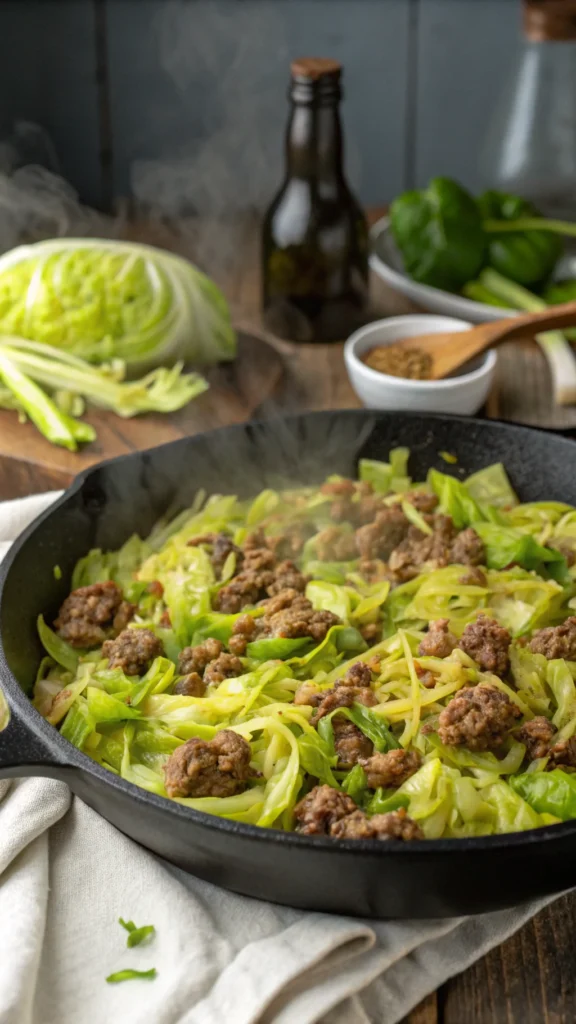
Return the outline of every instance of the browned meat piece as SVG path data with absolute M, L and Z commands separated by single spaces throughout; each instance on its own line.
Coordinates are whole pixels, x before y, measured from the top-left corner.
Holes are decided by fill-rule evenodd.
M 174 687 L 174 694 L 193 697 L 203 697 L 205 690 L 205 684 L 200 675 L 196 672 L 192 672 L 179 680 Z
M 194 647 L 185 647 L 180 653 L 177 664 L 177 670 L 179 675 L 186 675 L 197 671 L 201 676 L 208 664 L 218 658 L 223 650 L 223 644 L 218 640 L 213 638 L 209 638 L 202 643 Z
M 425 688 L 430 689 L 434 688 L 439 677 L 430 671 L 423 669 L 415 663 L 415 669 L 421 685 Z
M 368 707 L 376 705 L 378 701 L 371 689 L 367 687 L 347 686 L 343 680 L 332 689 L 323 691 L 321 700 L 311 720 L 311 724 L 315 725 L 320 719 L 337 708 L 350 707 L 356 702 Z
M 241 569 L 243 560 L 243 554 L 240 548 L 235 545 L 230 537 L 226 534 L 221 532 L 214 537 L 212 549 L 211 561 L 218 579 L 219 578 L 227 558 L 233 552 L 236 556 L 235 568 L 237 573 Z
M 236 614 L 245 607 L 255 605 L 268 596 L 268 589 L 274 582 L 275 578 L 274 573 L 270 570 L 255 571 L 251 569 L 245 569 L 231 580 L 226 586 L 222 587 L 216 596 L 213 607 L 222 612 L 232 614 Z
M 241 616 L 240 616 L 234 624 L 232 631 L 232 635 L 240 635 L 250 639 L 256 634 L 256 624 L 255 619 L 250 615 L 246 614 Z
M 233 654 L 223 653 L 218 657 L 209 663 L 204 672 L 204 681 L 207 685 L 220 683 L 227 678 L 234 678 L 243 674 L 244 668 L 239 658 Z
M 424 838 L 422 831 L 418 825 L 409 817 L 404 809 L 385 814 L 375 815 L 370 818 L 362 811 L 358 810 L 338 820 L 331 826 L 330 833 L 333 838 L 342 839 L 373 839 L 384 840 L 395 839 L 405 841 Z
M 294 696 L 294 705 L 305 705 L 317 707 L 323 696 L 323 691 L 319 690 L 315 684 L 311 682 L 304 682 L 297 689 Z
M 256 548 L 249 547 L 244 549 L 244 569 L 255 573 L 274 569 L 276 561 L 273 553 L 268 547 Z
M 258 635 L 272 637 L 297 638 L 309 636 L 318 642 L 324 639 L 329 629 L 340 622 L 339 617 L 328 611 L 315 611 L 311 603 L 301 594 L 293 590 L 288 590 L 282 592 L 266 603 L 266 614 L 257 621 Z
M 347 770 L 351 768 L 361 760 L 369 758 L 373 752 L 373 744 L 356 725 L 343 716 L 337 714 L 332 721 L 335 750 L 338 757 L 337 769 L 342 770 Z
M 419 752 L 400 749 L 394 749 L 384 753 L 377 752 L 361 763 L 366 773 L 368 787 L 372 789 L 383 788 L 399 787 L 420 768 L 422 761 Z
M 344 497 L 348 496 L 350 497 L 354 495 L 356 491 L 356 483 L 350 479 L 344 478 L 340 480 L 324 483 L 320 488 L 320 493 L 325 496 Z
M 54 626 L 60 637 L 73 646 L 83 648 L 95 647 L 102 643 L 113 629 L 114 620 L 122 604 L 122 592 L 115 582 L 107 581 L 79 588 L 71 593 L 64 601 L 54 622 Z
M 573 736 L 567 739 L 559 741 L 552 746 L 548 752 L 549 756 L 549 761 L 547 765 L 547 770 L 551 770 L 555 768 L 566 769 L 576 769 L 576 737 Z
M 308 580 L 298 569 L 292 561 L 286 560 L 277 565 L 275 572 L 275 578 L 272 584 L 268 588 L 268 595 L 274 596 L 287 589 L 295 590 L 302 593 L 305 591 Z
M 357 555 L 356 543 L 354 534 L 346 532 L 339 527 L 331 526 L 318 533 L 315 543 L 317 556 L 320 561 L 347 561 L 356 559 Z
M 424 565 L 428 563 L 433 567 L 441 567 L 449 564 L 451 547 L 455 533 L 452 521 L 448 516 L 436 515 L 433 519 L 433 535 L 427 535 L 414 526 L 410 526 L 406 536 L 390 555 L 388 567 L 395 581 L 402 583 L 414 578 L 422 571 Z
M 267 538 L 267 544 L 273 552 L 275 557 L 279 559 L 288 558 L 298 555 L 302 550 L 305 543 L 310 537 L 314 535 L 315 530 L 312 524 L 304 522 L 291 525 L 286 527 L 281 534 L 275 536 L 273 535 Z
M 249 776 L 249 764 L 251 756 L 250 746 L 242 737 L 230 730 L 222 730 L 209 742 L 194 737 L 177 748 L 169 758 L 165 766 L 165 787 L 169 796 L 182 798 L 221 797 L 229 797 L 243 791 Z
M 535 633 L 528 646 L 533 653 L 542 654 L 549 660 L 564 659 L 572 661 L 576 660 L 576 616 L 570 616 L 560 626 L 543 628 Z
M 440 658 L 447 658 L 458 645 L 457 639 L 448 629 L 449 623 L 449 619 L 441 619 L 430 623 L 429 630 L 420 643 L 418 651 L 419 656 L 428 656 Z
M 365 687 L 370 687 L 372 679 L 372 671 L 368 664 L 362 661 L 358 661 L 351 665 L 343 679 L 336 681 L 336 686 L 344 686 L 364 688 Z
M 544 716 L 538 716 L 526 722 L 515 734 L 516 738 L 526 746 L 526 755 L 529 760 L 533 760 L 547 756 L 551 742 L 556 730 L 550 721 Z
M 436 495 L 423 492 L 414 492 L 406 494 L 405 499 L 407 501 L 411 504 L 420 512 L 424 514 L 429 514 L 434 512 L 438 504 L 438 499 Z
M 382 622 L 379 623 L 369 623 L 360 627 L 359 632 L 368 645 L 372 645 L 382 638 Z
M 162 614 L 160 620 L 160 625 L 165 628 L 171 628 L 171 620 L 169 611 L 165 610 Z
M 108 659 L 108 665 L 109 669 L 120 668 L 128 676 L 145 674 L 154 658 L 165 655 L 162 642 L 151 630 L 144 628 L 129 628 L 120 633 L 116 639 L 106 641 L 102 648 L 102 655 Z
M 469 527 L 458 534 L 452 546 L 450 554 L 449 561 L 454 563 L 475 566 L 481 565 L 485 564 L 485 548 L 484 543 L 473 528 Z
M 238 655 L 244 654 L 248 643 L 255 637 L 256 631 L 256 624 L 255 619 L 251 616 L 246 614 L 241 616 L 236 622 L 233 627 L 231 636 L 228 643 L 229 648 L 232 653 Z
M 479 685 L 460 690 L 457 694 L 440 713 L 438 725 L 438 734 L 443 744 L 454 746 L 464 745 L 473 751 L 481 751 L 501 746 L 516 719 L 522 716 L 521 710 L 505 693 L 487 686 Z
M 369 582 L 379 582 L 388 579 L 388 573 L 386 564 L 381 559 L 369 560 L 364 559 L 359 566 L 359 570 L 363 577 Z
M 199 546 L 205 544 L 212 544 L 214 540 L 215 536 L 213 533 L 209 532 L 204 534 L 198 535 L 191 538 L 186 542 L 186 546 L 194 547 Z
M 159 599 L 163 597 L 164 592 L 164 588 L 161 582 L 157 580 L 151 582 L 146 586 L 146 591 Z
M 114 634 L 117 635 L 125 629 L 133 618 L 136 610 L 136 606 L 127 601 L 122 601 L 114 617 L 112 630 Z
M 360 498 L 360 499 L 353 507 L 354 520 L 359 526 L 373 522 L 380 511 L 384 508 L 382 496 L 367 493 Z
M 314 787 L 294 808 L 294 815 L 296 822 L 296 830 L 302 834 L 311 835 L 329 835 L 331 827 L 338 821 L 356 810 L 356 804 L 348 795 L 325 784 Z
M 407 535 L 410 525 L 399 505 L 393 505 L 384 508 L 377 513 L 375 521 L 359 528 L 356 532 L 356 544 L 361 557 L 367 560 L 380 559 L 387 560 L 394 549 L 398 547 Z
M 474 566 L 459 579 L 459 583 L 463 585 L 485 587 L 487 586 L 487 578 L 485 573 L 479 566 Z
M 480 615 L 477 620 L 467 625 L 460 640 L 459 647 L 476 662 L 483 671 L 491 672 L 499 676 L 504 676 L 509 670 L 509 649 L 512 639 L 508 630 L 501 626 L 493 619 Z

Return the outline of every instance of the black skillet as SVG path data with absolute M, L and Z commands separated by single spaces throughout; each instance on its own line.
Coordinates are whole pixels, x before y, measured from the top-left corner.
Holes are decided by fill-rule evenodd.
M 503 461 L 522 500 L 553 499 L 576 503 L 576 445 L 561 436 L 500 423 L 453 417 L 403 415 L 351 411 L 309 414 L 285 421 L 228 428 L 111 461 L 83 474 L 57 503 L 26 531 L 3 563 L 0 581 L 0 674 L 11 714 L 7 728 L 0 735 L 0 776 L 43 775 L 65 780 L 74 792 L 127 835 L 159 855 L 209 881 L 244 894 L 310 910 L 396 918 L 459 915 L 496 909 L 576 885 L 576 821 L 524 833 L 492 837 L 407 843 L 337 842 L 248 826 L 195 812 L 138 788 L 102 768 L 67 742 L 35 711 L 28 699 L 41 653 L 34 627 L 38 613 L 53 616 L 69 589 L 71 571 L 77 558 L 93 547 L 116 549 L 136 530 L 144 536 L 162 513 L 189 505 L 198 488 L 247 496 L 278 481 L 316 482 L 332 471 L 352 475 L 358 456 L 385 459 L 390 448 L 400 444 L 410 446 L 412 477 L 422 479 L 430 466 L 447 469 L 438 452 L 448 450 L 459 457 L 454 471 L 462 476 L 495 461 Z M 62 580 L 54 579 L 54 565 L 62 568 Z

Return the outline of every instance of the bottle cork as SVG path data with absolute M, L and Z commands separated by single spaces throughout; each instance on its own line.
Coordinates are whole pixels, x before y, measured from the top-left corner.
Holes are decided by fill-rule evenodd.
M 342 66 L 338 61 L 327 58 L 317 58 L 312 57 L 295 59 L 291 64 L 291 73 L 294 78 L 305 79 L 312 81 L 316 81 L 326 76 L 339 76 L 342 70 Z
M 563 41 L 576 40 L 576 0 L 523 0 L 523 11 L 524 31 L 527 38 L 532 42 Z

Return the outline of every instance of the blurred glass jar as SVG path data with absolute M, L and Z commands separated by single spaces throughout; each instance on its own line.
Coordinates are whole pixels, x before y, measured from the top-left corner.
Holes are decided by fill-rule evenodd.
M 523 0 L 523 10 L 525 43 L 489 130 L 481 162 L 484 175 L 491 188 L 519 195 L 534 202 L 540 211 L 549 217 L 576 220 L 576 0 Z

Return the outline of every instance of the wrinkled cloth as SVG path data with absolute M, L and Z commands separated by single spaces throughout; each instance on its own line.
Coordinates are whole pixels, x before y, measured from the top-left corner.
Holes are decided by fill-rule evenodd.
M 133 843 L 71 793 L 64 783 L 50 779 L 0 780 L 0 1024 L 199 1024 L 396 1024 L 426 995 L 507 938 L 550 901 L 552 896 L 512 910 L 477 917 L 431 921 L 379 922 L 298 911 L 232 894 L 184 873 Z M 1 556 L 19 531 L 57 497 L 52 493 L 0 506 L 0 552 Z M 157 928 L 152 940 L 129 950 L 118 917 Z M 156 967 L 157 978 L 106 984 L 107 975 L 128 968 L 145 970 Z

